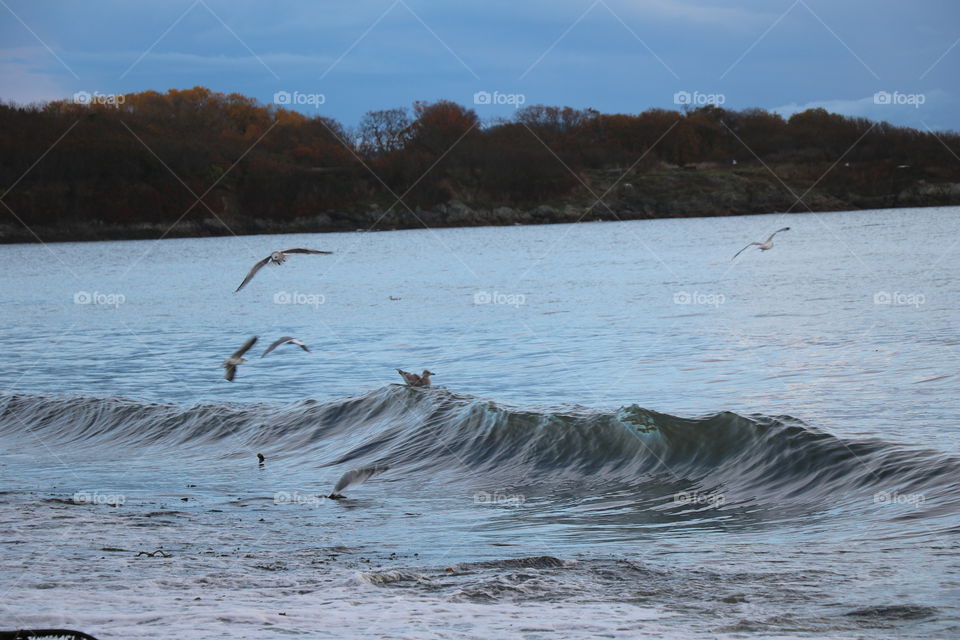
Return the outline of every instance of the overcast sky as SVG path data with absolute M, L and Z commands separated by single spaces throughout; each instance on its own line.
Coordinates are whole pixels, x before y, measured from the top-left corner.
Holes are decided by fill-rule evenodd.
M 952 0 L 404 0 L 274 1 L 228 0 L 0 0 L 0 100 L 22 102 L 68 98 L 81 91 L 105 94 L 202 86 L 225 92 L 240 92 L 269 104 L 278 93 L 303 113 L 328 115 L 352 126 L 368 110 L 410 105 L 415 100 L 449 99 L 475 108 L 483 118 L 509 115 L 518 103 L 592 107 L 603 112 L 636 113 L 652 107 L 677 108 L 676 99 L 697 103 L 712 101 L 734 109 L 759 107 L 787 114 L 813 106 L 920 128 L 960 130 L 960 1 Z

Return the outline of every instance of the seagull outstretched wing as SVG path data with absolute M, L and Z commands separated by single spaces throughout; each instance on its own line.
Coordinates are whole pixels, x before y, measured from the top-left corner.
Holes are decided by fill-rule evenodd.
M 273 342 L 264 352 L 261 356 L 261 358 L 266 356 L 276 348 L 287 343 L 292 343 L 298 345 L 305 351 L 309 352 L 310 350 L 304 343 L 296 338 L 289 336 L 284 336 Z
M 329 497 L 334 498 L 338 498 L 343 497 L 341 491 L 354 486 L 361 484 L 372 477 L 389 469 L 388 465 L 372 465 L 351 470 L 346 472 L 335 485 L 332 492 Z
M 790 230 L 790 227 L 785 227 L 780 229 L 779 229 L 771 234 L 765 242 L 769 242 L 773 239 L 776 234 L 783 231 Z
M 735 254 L 731 260 L 733 260 L 738 256 L 744 251 L 750 247 L 755 245 L 759 245 L 763 243 L 757 242 L 751 242 L 751 243 L 747 245 L 742 249 Z
M 284 250 L 280 253 L 287 254 L 323 254 L 328 255 L 333 253 L 329 251 L 324 251 L 302 248 L 296 248 Z
M 252 268 L 245 278 L 235 291 L 235 293 L 244 287 L 257 273 L 261 269 L 271 260 L 270 255 L 262 260 L 257 262 Z
M 231 355 L 231 359 L 238 359 L 242 357 L 258 340 L 257 336 L 253 336 L 242 346 L 233 354 Z

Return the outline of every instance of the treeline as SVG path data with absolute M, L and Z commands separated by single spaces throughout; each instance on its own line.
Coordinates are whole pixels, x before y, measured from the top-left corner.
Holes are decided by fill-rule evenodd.
M 509 119 L 483 124 L 475 111 L 447 100 L 367 113 L 356 128 L 348 129 L 332 119 L 260 104 L 252 98 L 199 88 L 128 94 L 114 104 L 77 104 L 72 101 L 0 106 L 0 184 L 3 200 L 27 225 L 47 227 L 82 222 L 120 223 L 162 223 L 219 216 L 280 220 L 392 205 L 396 193 L 411 207 L 427 209 L 454 199 L 480 206 L 529 206 L 570 197 L 597 173 L 631 168 L 640 174 L 686 167 L 785 167 L 801 193 L 826 172 L 818 189 L 889 190 L 908 167 L 911 180 L 958 180 L 960 137 L 953 133 L 930 133 L 812 109 L 786 118 L 758 109 L 735 111 L 709 106 L 681 112 L 654 108 L 638 114 L 604 114 L 592 110 L 528 105 Z M 825 172 L 839 160 L 847 170 Z

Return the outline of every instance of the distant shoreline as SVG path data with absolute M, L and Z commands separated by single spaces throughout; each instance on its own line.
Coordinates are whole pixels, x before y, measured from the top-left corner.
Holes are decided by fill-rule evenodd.
M 0 215 L 0 243 L 18 243 L 295 233 L 310 233 L 566 223 L 582 220 L 626 220 L 743 215 L 784 212 L 860 210 L 960 204 L 960 173 L 954 148 L 960 146 L 960 133 L 910 129 L 810 108 L 786 118 L 760 109 L 729 110 L 713 104 L 670 110 L 651 108 L 639 113 L 604 114 L 592 109 L 536 105 L 519 107 L 511 119 L 484 122 L 475 110 L 447 99 L 366 113 L 354 129 L 320 115 L 312 117 L 236 93 L 226 94 L 199 87 L 125 94 L 114 104 L 64 100 L 32 105 L 0 104 L 4 153 L 0 158 L 0 184 L 9 185 L 0 195 L 9 215 Z
M 390 210 L 390 202 L 368 204 L 362 209 L 350 211 L 329 211 L 283 220 L 224 214 L 188 218 L 172 226 L 166 222 L 105 223 L 94 220 L 51 226 L 24 226 L 12 220 L 0 224 L 0 244 L 124 240 L 172 238 L 399 230 L 405 229 L 558 224 L 585 221 L 637 220 L 793 213 L 843 211 L 960 205 L 960 182 L 929 183 L 920 179 L 895 192 L 866 196 L 850 193 L 835 194 L 816 189 L 803 196 L 801 204 L 771 173 L 757 168 L 715 169 L 668 170 L 624 176 L 609 173 L 588 178 L 592 193 L 584 188 L 564 199 L 524 208 L 486 203 L 465 203 L 456 199 L 428 210 L 416 208 L 412 212 L 400 203 Z M 593 193 L 602 194 L 609 189 L 603 203 L 597 203 Z M 800 196 L 804 190 L 792 189 Z

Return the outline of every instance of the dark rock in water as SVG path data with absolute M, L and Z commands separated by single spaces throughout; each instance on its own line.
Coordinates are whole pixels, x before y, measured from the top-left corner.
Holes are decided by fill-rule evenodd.
M 934 607 L 916 605 L 879 605 L 855 610 L 845 614 L 845 616 L 871 618 L 879 618 L 887 620 L 911 620 L 929 617 L 935 615 L 938 610 Z

